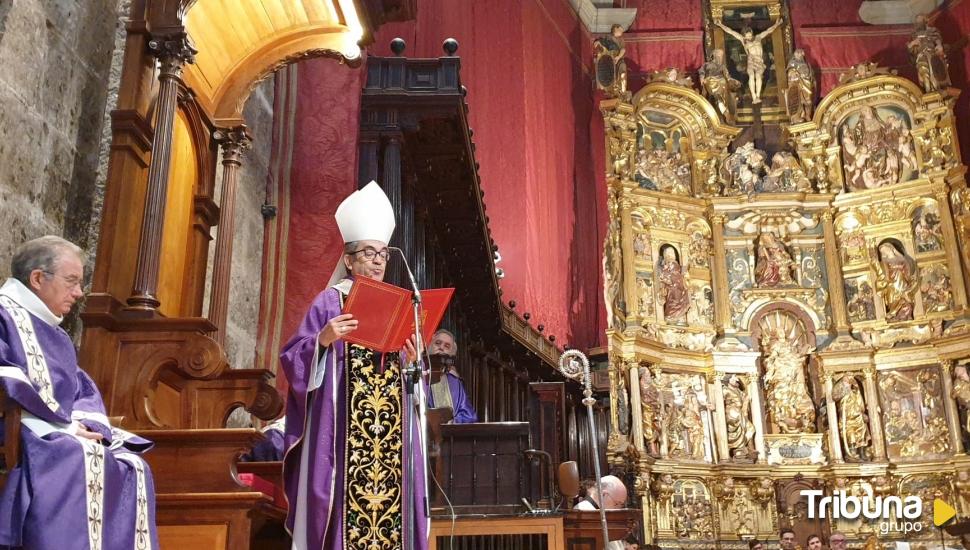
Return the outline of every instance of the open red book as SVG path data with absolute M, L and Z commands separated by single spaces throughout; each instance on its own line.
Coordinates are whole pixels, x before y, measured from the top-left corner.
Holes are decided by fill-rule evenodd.
M 380 352 L 391 352 L 400 351 L 408 337 L 414 332 L 414 318 L 412 306 L 413 292 L 386 283 L 363 277 L 355 278 L 349 295 L 345 302 L 343 312 L 352 314 L 359 323 L 357 329 L 343 339 L 349 342 L 359 344 Z M 442 318 L 454 292 L 453 288 L 421 290 L 422 302 L 421 334 L 425 343 L 429 342 Z

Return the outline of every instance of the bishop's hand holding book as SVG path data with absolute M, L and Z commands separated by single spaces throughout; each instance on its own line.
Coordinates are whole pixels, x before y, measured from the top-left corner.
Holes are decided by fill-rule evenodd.
M 361 345 L 383 353 L 403 350 L 410 361 L 416 357 L 413 340 L 414 322 L 411 308 L 413 292 L 371 278 L 356 278 L 344 305 L 343 313 L 331 319 L 320 332 L 319 344 L 325 347 L 340 339 Z M 429 341 L 441 320 L 454 292 L 452 288 L 422 290 L 421 336 L 424 342 Z

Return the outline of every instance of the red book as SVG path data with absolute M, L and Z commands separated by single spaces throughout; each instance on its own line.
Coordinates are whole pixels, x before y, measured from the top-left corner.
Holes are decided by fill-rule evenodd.
M 358 327 L 343 339 L 349 342 L 359 344 L 380 352 L 393 352 L 400 351 L 408 337 L 414 333 L 412 301 L 413 292 L 390 284 L 363 277 L 355 278 L 349 295 L 345 302 L 343 313 L 351 313 L 358 322 Z M 421 332 L 424 343 L 428 343 L 442 318 L 454 292 L 453 288 L 422 290 Z

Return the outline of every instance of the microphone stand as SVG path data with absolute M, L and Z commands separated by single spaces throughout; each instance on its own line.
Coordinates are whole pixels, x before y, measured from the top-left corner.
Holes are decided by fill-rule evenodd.
M 581 402 L 586 406 L 594 458 L 593 463 L 599 500 L 598 504 L 604 549 L 609 543 L 608 524 L 603 503 L 603 492 L 596 431 L 593 406 L 597 400 L 592 397 L 591 380 L 588 358 L 581 352 L 577 350 L 568 350 L 562 354 L 559 360 L 559 369 L 563 375 L 584 385 L 584 398 Z
M 428 468 L 426 443 L 427 437 L 427 410 L 423 379 L 424 372 L 423 355 L 423 344 L 421 332 L 420 313 L 422 300 L 420 290 L 403 250 L 396 247 L 387 247 L 391 250 L 398 252 L 403 261 L 413 291 L 412 304 L 415 331 L 414 336 L 416 355 L 402 370 L 402 376 L 405 388 L 404 407 L 408 421 L 406 426 L 402 426 L 404 437 L 403 454 L 407 468 L 401 479 L 405 481 L 402 502 L 402 528 L 404 532 L 403 550 L 415 550 L 415 525 L 407 511 L 413 509 L 415 479 L 409 479 L 413 471 L 412 461 L 414 456 L 412 433 L 415 393 L 417 393 L 418 420 L 420 429 L 418 446 L 421 452 L 422 460 L 421 470 L 426 481 Z M 428 506 L 428 499 L 426 494 L 421 505 L 426 517 L 431 515 Z

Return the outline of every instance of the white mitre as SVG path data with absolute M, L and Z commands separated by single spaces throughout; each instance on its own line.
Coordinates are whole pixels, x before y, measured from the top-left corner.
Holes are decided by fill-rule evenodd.
M 335 218 L 344 243 L 368 240 L 376 240 L 388 245 L 396 225 L 393 208 L 388 198 L 380 186 L 372 180 L 367 185 L 351 194 L 339 205 L 335 213 Z M 347 277 L 348 273 L 341 255 L 329 282 L 328 287 Z

